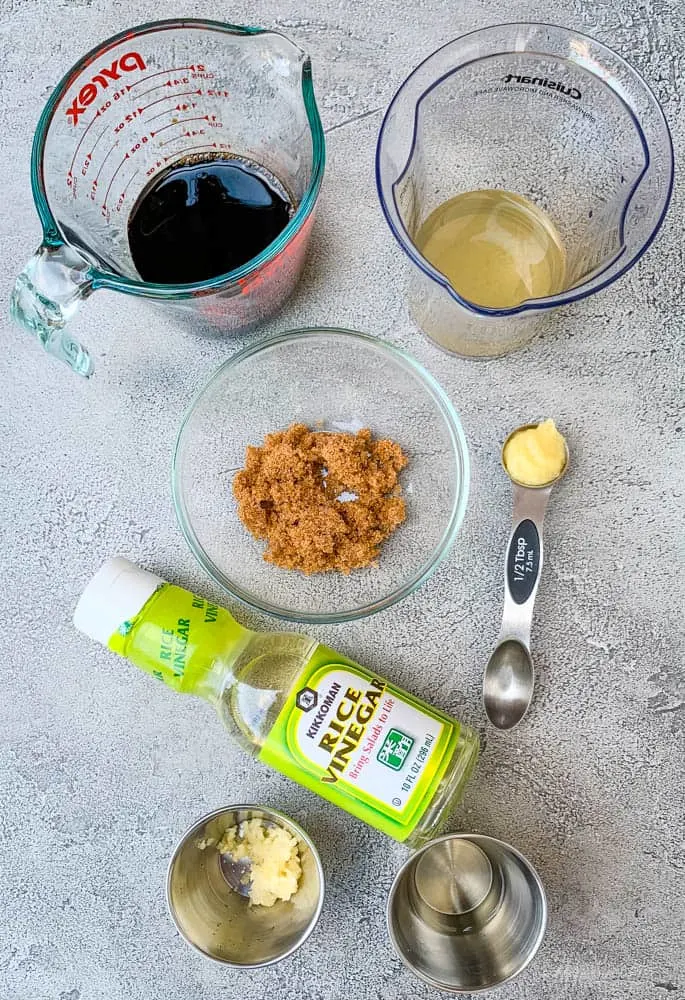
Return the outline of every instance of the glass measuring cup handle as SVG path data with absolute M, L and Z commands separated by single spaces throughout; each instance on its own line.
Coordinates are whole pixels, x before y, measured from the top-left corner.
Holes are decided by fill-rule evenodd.
M 52 243 L 46 240 L 38 249 L 16 281 L 10 304 L 11 315 L 22 327 L 34 334 L 48 352 L 65 363 L 75 372 L 86 377 L 92 373 L 93 365 L 88 352 L 67 333 L 65 327 L 81 303 L 93 291 L 93 282 L 89 263 L 71 247 L 59 242 Z
M 538 488 L 528 488 L 513 484 L 513 527 L 508 544 L 505 565 L 504 607 L 500 639 L 515 638 L 529 649 L 533 610 L 543 563 L 543 521 L 552 487 Z

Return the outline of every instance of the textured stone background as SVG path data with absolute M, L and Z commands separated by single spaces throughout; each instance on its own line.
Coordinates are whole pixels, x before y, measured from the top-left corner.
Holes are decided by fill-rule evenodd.
M 447 562 L 413 598 L 372 620 L 319 630 L 325 640 L 482 728 L 481 669 L 496 636 L 501 608 L 501 565 L 510 514 L 509 487 L 498 467 L 498 446 L 509 429 L 528 418 L 552 414 L 568 435 L 574 465 L 552 500 L 547 521 L 547 559 L 533 639 L 539 681 L 530 717 L 514 735 L 487 734 L 481 763 L 454 826 L 511 840 L 536 863 L 549 891 L 549 934 L 534 965 L 498 995 L 504 1000 L 675 999 L 685 996 L 683 957 L 683 410 L 683 186 L 678 186 L 666 225 L 648 256 L 615 287 L 558 315 L 542 341 L 511 358 L 477 366 L 445 356 L 420 337 L 406 313 L 398 251 L 386 230 L 373 186 L 373 155 L 381 111 L 409 69 L 438 45 L 467 30 L 505 19 L 554 20 L 595 34 L 631 59 L 657 89 L 682 152 L 685 33 L 681 0 L 644 3 L 513 0 L 506 7 L 483 0 L 383 0 L 367 5 L 348 0 L 167 4 L 160 0 L 2 0 L 0 27 L 2 174 L 0 297 L 6 301 L 14 276 L 40 239 L 27 176 L 33 128 L 51 87 L 83 51 L 125 25 L 182 12 L 279 27 L 311 51 L 328 142 L 328 166 L 306 282 L 266 332 L 320 322 L 369 331 L 410 349 L 444 383 L 463 419 L 472 455 L 473 487 L 465 525 Z M 77 380 L 2 319 L 2 627 L 4 658 L 0 724 L 0 999 L 11 1000 L 196 1000 L 271 996 L 293 1000 L 407 1000 L 429 996 L 392 955 L 383 923 L 386 891 L 406 851 L 240 755 L 204 704 L 177 697 L 76 634 L 69 620 L 78 592 L 102 559 L 117 552 L 221 600 L 221 594 L 199 573 L 175 523 L 169 488 L 170 449 L 190 394 L 240 343 L 194 337 L 128 299 L 100 292 L 83 307 L 73 330 L 94 348 L 98 374 L 89 382 Z M 329 888 L 322 920 L 307 946 L 289 961 L 258 974 L 241 974 L 207 963 L 182 943 L 165 912 L 163 888 L 167 860 L 178 835 L 202 812 L 241 799 L 273 804 L 302 821 L 320 846 Z M 270 625 L 236 607 L 243 623 Z

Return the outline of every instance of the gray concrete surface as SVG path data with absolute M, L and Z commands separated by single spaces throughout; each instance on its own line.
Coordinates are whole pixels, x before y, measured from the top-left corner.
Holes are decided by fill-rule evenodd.
M 466 521 L 449 560 L 416 595 L 373 620 L 318 630 L 326 641 L 458 714 L 484 732 L 483 760 L 452 826 L 502 837 L 521 848 L 538 867 L 549 892 L 550 930 L 536 963 L 498 994 L 504 1000 L 674 1000 L 685 995 L 683 959 L 683 354 L 683 185 L 679 181 L 668 220 L 654 247 L 629 276 L 599 296 L 558 314 L 542 341 L 510 358 L 478 366 L 442 355 L 420 336 L 406 313 L 399 255 L 384 225 L 373 185 L 373 155 L 381 110 L 410 68 L 441 43 L 467 30 L 503 19 L 553 20 L 588 31 L 617 48 L 646 74 L 664 103 L 680 153 L 685 139 L 682 88 L 685 35 L 681 0 L 645 3 L 514 0 L 505 8 L 485 0 L 383 0 L 367 6 L 347 0 L 166 4 L 159 0 L 2 0 L 0 26 L 2 185 L 0 284 L 3 300 L 40 235 L 27 178 L 31 139 L 43 102 L 64 70 L 92 44 L 126 25 L 182 12 L 280 27 L 311 51 L 328 141 L 328 166 L 306 282 L 266 332 L 321 322 L 366 330 L 410 349 L 441 380 L 462 416 L 471 450 L 473 485 Z M 222 596 L 199 571 L 176 526 L 169 490 L 169 460 L 176 429 L 189 397 L 216 365 L 242 343 L 201 338 L 125 298 L 100 292 L 83 307 L 73 330 L 95 348 L 97 375 L 88 383 L 71 376 L 2 318 L 2 629 L 4 654 L 0 722 L 0 1000 L 196 1000 L 271 996 L 291 1000 L 411 1000 L 431 995 L 393 957 L 384 928 L 384 897 L 406 851 L 240 755 L 204 704 L 176 696 L 75 633 L 69 619 L 82 584 L 105 557 L 118 552 L 219 600 Z M 165 912 L 163 887 L 167 860 L 180 832 L 205 810 L 243 799 L 277 806 L 303 822 L 320 846 L 329 888 L 321 922 L 307 946 L 285 963 L 250 976 L 206 963 L 182 943 Z M 532 416 L 550 414 L 568 434 L 573 470 L 553 498 L 547 521 L 547 560 L 533 633 L 539 683 L 531 715 L 514 735 L 485 732 L 480 705 L 480 672 L 497 633 L 501 601 L 500 574 L 510 509 L 509 489 L 498 466 L 498 446 L 509 429 Z M 235 607 L 240 621 L 265 628 L 271 623 Z

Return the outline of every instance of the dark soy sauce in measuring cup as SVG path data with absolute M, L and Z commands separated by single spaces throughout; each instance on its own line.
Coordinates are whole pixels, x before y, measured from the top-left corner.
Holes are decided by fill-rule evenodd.
M 284 188 L 264 167 L 245 159 L 217 157 L 182 161 L 161 172 L 142 193 L 132 211 L 128 225 L 128 238 L 134 264 L 143 281 L 167 284 L 182 284 L 206 280 L 229 272 L 253 259 L 281 233 L 292 217 L 294 207 Z

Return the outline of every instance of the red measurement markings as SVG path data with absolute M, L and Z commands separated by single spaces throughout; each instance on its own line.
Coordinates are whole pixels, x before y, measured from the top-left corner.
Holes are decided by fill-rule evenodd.
M 161 83 L 150 89 L 137 95 L 141 99 L 167 86 L 168 82 L 166 83 Z M 186 78 L 186 83 L 190 82 Z
M 74 151 L 70 167 L 67 173 L 67 184 L 70 188 L 72 185 L 73 172 L 74 164 L 80 148 L 88 132 L 97 119 L 101 116 L 101 111 L 99 109 L 93 118 L 82 133 Z
M 200 89 L 191 91 L 174 94 L 169 94 L 155 100 L 147 105 L 142 106 L 144 111 L 157 104 L 170 99 L 175 99 L 177 100 L 182 97 L 189 96 L 199 96 L 203 93 Z
M 120 198 L 121 199 L 125 198 L 126 194 L 131 183 L 140 171 L 136 170 L 130 177 L 122 191 Z
M 165 164 L 167 157 L 162 160 L 158 160 L 148 168 L 146 172 L 146 176 L 149 177 L 153 175 L 157 169 L 161 168 Z
M 123 206 L 128 188 L 133 180 L 139 172 L 137 169 L 129 178 L 125 186 L 120 194 L 114 209 L 118 212 L 120 212 Z
M 126 193 L 131 185 L 131 181 L 140 174 L 140 170 L 134 170 L 134 171 L 126 182 L 123 190 L 119 196 L 119 200 L 117 203 L 117 212 L 120 210 L 126 196 Z
M 107 200 L 109 197 L 109 193 L 112 189 L 112 185 L 117 175 L 127 160 L 131 157 L 131 153 L 125 153 L 123 159 L 110 178 L 107 187 L 103 201 L 102 207 L 107 209 Z M 121 203 L 126 196 L 126 189 L 133 178 L 129 177 L 125 187 L 119 197 L 119 202 L 117 205 L 117 212 L 121 207 Z M 136 169 L 136 175 L 138 172 Z
M 105 114 L 105 112 L 111 108 L 113 101 L 118 101 L 131 90 L 131 86 L 127 85 L 118 91 L 112 92 L 111 99 L 109 99 L 98 109 L 100 114 Z
M 153 137 L 170 128 L 177 126 L 182 126 L 190 122 L 201 121 L 208 122 L 210 116 L 204 116 L 185 118 L 180 118 L 165 125 L 156 131 L 150 133 L 150 136 Z M 171 139 L 166 143 L 160 143 L 160 146 L 167 145 L 180 137 L 180 135 Z
M 139 100 L 140 99 L 160 89 L 167 88 L 171 88 L 176 86 L 187 85 L 191 82 L 189 77 L 182 77 L 170 79 L 138 95 Z
M 119 171 L 130 157 L 130 153 L 127 152 L 116 168 L 111 177 L 104 196 L 103 207 L 107 208 L 108 197 L 114 181 Z
M 90 155 L 92 155 L 103 136 L 109 131 L 109 126 L 106 126 L 102 131 L 96 140 L 91 150 Z
M 166 142 L 160 144 L 160 148 L 164 148 L 182 138 L 190 138 L 198 136 L 203 136 L 206 134 L 204 128 L 194 130 L 188 130 L 170 139 Z
M 84 160 L 81 170 L 81 175 L 85 177 L 92 163 L 93 155 L 98 144 L 104 135 L 109 131 L 109 127 L 107 125 L 102 131 L 96 140 L 92 148 Z
M 90 196 L 91 200 L 95 200 L 99 179 L 103 169 L 110 155 L 118 146 L 118 141 L 108 151 L 99 167 L 98 172 L 92 184 Z
M 146 124 L 161 117 L 167 117 L 174 111 L 185 111 L 195 109 L 198 105 L 194 102 L 176 105 L 174 108 L 164 110 L 153 116 L 148 117 L 146 120 Z
M 138 107 L 126 115 L 124 119 L 115 126 L 113 132 L 115 135 L 122 131 L 125 128 L 127 124 L 131 124 L 136 118 L 142 115 L 145 108 Z
M 148 134 L 142 135 L 138 141 L 132 146 L 127 155 L 134 155 L 148 143 L 149 139 L 153 137 L 158 133 L 152 132 Z
M 169 76 L 175 73 L 181 73 L 188 70 L 191 71 L 204 71 L 205 67 L 201 64 L 192 64 L 187 66 L 168 69 L 151 74 L 148 74 L 142 77 L 131 86 L 135 87 L 144 82 L 162 75 Z

